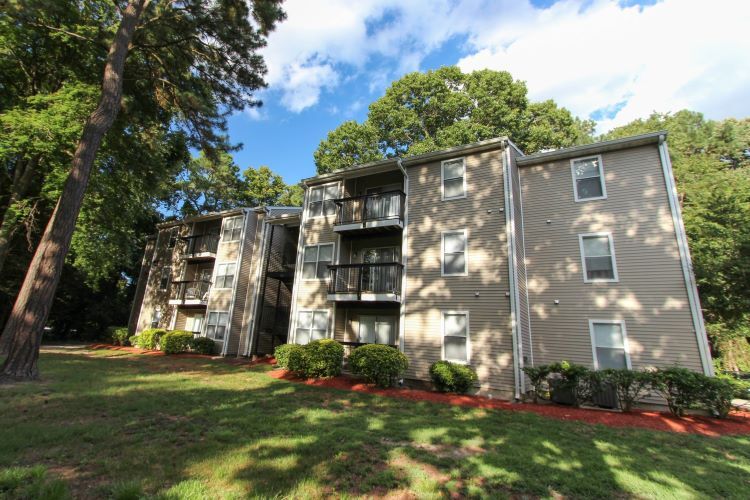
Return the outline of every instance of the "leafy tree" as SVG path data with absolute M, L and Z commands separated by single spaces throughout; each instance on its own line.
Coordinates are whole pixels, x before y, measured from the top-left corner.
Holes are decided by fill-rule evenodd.
M 605 134 L 604 140 L 660 130 L 667 130 L 671 156 L 702 305 L 714 353 L 723 359 L 722 368 L 750 370 L 750 249 L 750 227 L 747 222 L 750 218 L 750 119 L 739 120 L 729 119 L 719 122 L 707 120 L 700 113 L 685 110 L 672 114 L 653 114 L 646 119 L 639 119 Z
M 280 175 L 276 174 L 267 166 L 261 166 L 257 169 L 250 167 L 243 172 L 243 181 L 239 197 L 242 205 L 249 206 L 276 205 L 287 190 L 287 187 Z
M 313 155 L 319 174 L 392 156 L 408 156 L 506 135 L 527 152 L 591 142 L 593 122 L 576 119 L 566 108 L 559 108 L 552 100 L 539 103 L 529 103 L 525 83 L 513 79 L 509 73 L 483 69 L 465 75 L 456 67 L 443 67 L 434 71 L 411 73 L 392 83 L 383 96 L 370 105 L 367 119 L 361 124 L 349 120 L 330 132 Z
M 223 131 L 227 114 L 233 110 L 260 104 L 252 98 L 252 92 L 263 86 L 264 62 L 257 50 L 265 44 L 266 36 L 283 17 L 278 0 L 256 0 L 249 4 L 239 0 L 224 0 L 208 3 L 199 0 L 165 1 L 130 0 L 127 4 L 116 0 L 108 4 L 107 15 L 89 20 L 89 26 L 104 31 L 106 54 L 99 52 L 104 68 L 99 102 L 84 124 L 80 139 L 72 157 L 72 166 L 58 201 L 36 251 L 4 330 L 5 342 L 10 345 L 1 376 L 10 379 L 32 379 L 38 376 L 37 362 L 39 342 L 71 242 L 75 225 L 102 141 L 113 126 L 121 108 L 134 112 L 142 120 L 127 121 L 128 126 L 152 119 L 184 132 L 189 141 L 209 151 L 226 147 Z M 16 4 L 4 18 L 10 17 L 9 25 L 40 25 L 34 18 L 28 18 L 26 13 L 43 11 L 46 2 L 27 2 L 31 8 Z M 65 30 L 66 37 L 82 37 L 97 46 L 101 42 L 85 35 Z M 41 24 L 41 28 L 57 32 L 61 29 L 55 25 Z M 63 6 L 75 12 L 78 3 L 70 1 Z

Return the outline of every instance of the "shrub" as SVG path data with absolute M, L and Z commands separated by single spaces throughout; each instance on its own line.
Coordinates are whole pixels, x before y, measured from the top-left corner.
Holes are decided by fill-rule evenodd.
M 674 415 L 680 417 L 684 415 L 685 409 L 693 407 L 699 402 L 700 398 L 703 375 L 681 367 L 671 367 L 664 369 L 658 369 L 651 373 L 651 380 L 652 388 L 658 392 L 666 401 L 670 412 Z
M 585 366 L 563 361 L 549 365 L 550 373 L 558 375 L 551 383 L 552 398 L 557 402 L 571 404 L 578 406 L 590 397 L 590 379 L 586 379 L 591 371 Z
M 474 370 L 468 366 L 447 361 L 439 361 L 432 364 L 429 371 L 432 380 L 437 389 L 442 392 L 453 392 L 464 393 L 469 391 L 478 379 Z
M 732 408 L 732 399 L 738 396 L 738 385 L 732 378 L 719 376 L 715 377 L 707 377 L 703 376 L 701 381 L 698 398 L 702 407 L 707 410 L 714 416 L 720 418 L 724 418 L 728 416 Z
M 194 333 L 182 330 L 174 330 L 163 335 L 160 340 L 160 349 L 166 354 L 176 354 L 187 351 L 189 349 L 193 339 L 193 334 Z
M 349 357 L 349 362 L 351 369 L 354 374 L 362 376 L 369 382 L 374 383 L 381 387 L 390 387 L 394 385 L 395 381 L 403 376 L 408 368 L 408 359 L 402 352 L 390 346 L 379 344 L 368 344 L 356 348 Z
M 342 368 L 344 353 L 344 348 L 340 343 L 332 339 L 322 339 L 313 341 L 304 346 L 305 368 L 304 373 L 309 378 L 323 378 L 336 376 L 340 374 Z
M 138 335 L 134 335 L 129 337 L 128 341 L 131 346 L 138 347 L 139 341 L 139 337 Z
M 307 359 L 305 346 L 296 344 L 292 344 L 296 347 L 288 349 L 287 354 L 286 369 L 299 376 L 307 376 Z
M 630 412 L 639 399 L 644 396 L 647 391 L 648 387 L 652 385 L 652 373 L 625 369 L 607 369 L 600 372 L 602 381 L 612 386 L 616 393 L 619 405 L 623 412 Z
M 111 326 L 107 328 L 108 336 L 112 341 L 114 345 L 118 345 L 123 346 L 127 345 L 129 336 L 128 327 L 121 327 Z
M 190 342 L 190 349 L 196 353 L 210 355 L 214 353 L 215 344 L 213 340 L 207 337 L 193 337 Z
M 158 349 L 159 343 L 161 338 L 167 331 L 163 329 L 151 328 L 142 331 L 139 335 L 138 343 L 138 347 L 145 349 L 153 350 Z
M 289 358 L 291 351 L 296 350 L 302 349 L 303 346 L 296 344 L 284 344 L 277 347 L 274 352 L 274 356 L 277 362 L 277 366 L 281 368 L 288 369 Z
M 539 398 L 543 396 L 544 390 L 544 386 L 550 373 L 550 369 L 549 365 L 542 365 L 534 367 L 523 367 L 524 372 L 530 380 L 534 391 L 534 403 L 537 403 Z

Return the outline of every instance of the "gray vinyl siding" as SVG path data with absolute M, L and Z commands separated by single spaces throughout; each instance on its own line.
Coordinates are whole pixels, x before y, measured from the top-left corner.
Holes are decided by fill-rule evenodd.
M 700 372 L 701 366 L 666 188 L 656 144 L 604 153 L 602 157 L 608 199 L 575 202 L 570 160 L 561 160 L 520 167 L 524 211 L 525 241 L 535 364 L 542 364 L 564 359 L 592 366 L 593 358 L 588 319 L 623 319 L 626 326 L 633 368 L 678 364 Z M 584 283 L 578 235 L 593 232 L 612 232 L 619 283 Z
M 408 257 L 404 348 L 410 362 L 408 378 L 429 380 L 428 366 L 442 357 L 442 312 L 449 310 L 470 311 L 471 364 L 476 370 L 482 387 L 511 393 L 514 384 L 510 311 L 507 248 L 505 225 L 502 148 L 466 156 L 467 198 L 441 201 L 441 161 L 407 167 L 410 180 L 407 199 L 409 211 L 407 250 Z M 446 230 L 467 230 L 468 276 L 441 277 L 441 233 Z

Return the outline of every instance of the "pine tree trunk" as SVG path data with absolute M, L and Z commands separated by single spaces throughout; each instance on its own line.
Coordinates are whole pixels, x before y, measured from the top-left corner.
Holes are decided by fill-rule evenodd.
M 32 380 L 38 378 L 37 362 L 43 329 L 48 317 L 67 253 L 98 149 L 104 136 L 113 124 L 120 107 L 124 66 L 130 44 L 141 14 L 148 0 L 132 0 L 122 11 L 122 19 L 109 51 L 103 77 L 101 96 L 97 107 L 87 120 L 73 158 L 71 170 L 59 199 L 32 260 L 3 332 L 10 344 L 7 357 L 0 373 L 0 380 Z

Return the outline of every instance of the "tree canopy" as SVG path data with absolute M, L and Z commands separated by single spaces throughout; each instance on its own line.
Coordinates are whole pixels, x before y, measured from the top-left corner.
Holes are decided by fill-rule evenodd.
M 500 136 L 508 136 L 527 153 L 575 145 L 592 141 L 593 122 L 576 118 L 567 109 L 559 107 L 551 100 L 536 103 L 528 101 L 526 83 L 514 79 L 507 71 L 481 70 L 466 74 L 456 67 L 443 67 L 434 71 L 409 73 L 389 86 L 384 95 L 369 106 L 367 119 L 362 123 L 347 121 L 331 132 L 320 144 L 313 157 L 319 174 L 392 156 L 408 156 L 460 145 Z

